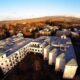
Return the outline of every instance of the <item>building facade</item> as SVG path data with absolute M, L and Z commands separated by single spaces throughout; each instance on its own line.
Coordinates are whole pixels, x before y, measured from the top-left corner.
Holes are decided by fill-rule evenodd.
M 6 39 L 1 42 L 3 44 L 0 44 L 0 67 L 2 70 L 4 74 L 5 74 L 13 68 L 16 64 L 22 60 L 23 60 L 24 57 L 27 56 L 28 51 L 29 52 L 38 53 L 43 55 L 45 61 L 47 58 L 49 65 L 51 65 L 55 64 L 55 71 L 60 71 L 60 69 L 63 73 L 63 78 L 68 78 L 72 79 L 75 75 L 78 67 L 75 54 L 74 51 L 71 41 L 69 38 L 64 38 L 63 35 L 60 39 L 60 37 L 48 36 L 43 36 L 36 39 L 27 38 L 23 38 L 22 35 L 20 37 L 20 33 L 19 35 L 10 37 L 11 38 Z M 71 75 L 67 75 L 69 72 L 71 68 L 72 66 L 72 73 L 69 74 Z M 71 63 L 73 60 L 73 64 Z

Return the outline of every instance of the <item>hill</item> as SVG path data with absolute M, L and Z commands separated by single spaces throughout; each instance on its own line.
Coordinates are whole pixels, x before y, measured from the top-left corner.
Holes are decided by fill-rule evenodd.
M 49 21 L 56 22 L 54 21 L 61 22 L 69 22 L 77 24 L 80 24 L 80 18 L 73 17 L 59 16 L 49 16 L 47 17 L 35 18 L 29 19 L 15 20 L 1 21 L 0 20 L 0 25 L 3 24 L 14 24 L 21 23 L 25 23 L 38 22 L 42 22 Z

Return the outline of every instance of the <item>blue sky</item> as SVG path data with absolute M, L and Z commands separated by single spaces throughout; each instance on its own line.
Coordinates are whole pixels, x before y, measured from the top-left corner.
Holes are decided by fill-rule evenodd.
M 37 17 L 50 16 L 58 16 L 56 15 L 60 16 L 58 15 L 63 16 L 61 15 L 65 16 L 63 15 L 68 16 L 73 16 L 80 17 L 80 0 L 0 0 L 0 20 L 14 19 L 18 19 L 31 18 Z

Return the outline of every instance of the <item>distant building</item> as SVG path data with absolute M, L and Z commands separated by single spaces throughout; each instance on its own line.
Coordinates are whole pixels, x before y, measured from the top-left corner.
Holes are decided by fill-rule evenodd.
M 49 31 L 55 31 L 59 29 L 58 26 L 49 26 L 48 24 L 47 28 L 51 30 Z
M 71 32 L 72 37 L 79 37 L 80 35 L 80 33 L 78 32 Z
M 60 36 L 64 34 L 64 35 L 69 36 L 71 33 L 71 31 L 65 29 L 61 31 L 59 29 L 56 33 L 56 36 Z
M 17 35 L 17 37 L 23 37 L 23 35 L 20 31 Z
M 44 36 L 51 35 L 51 31 L 47 28 L 44 29 L 39 31 L 39 34 Z

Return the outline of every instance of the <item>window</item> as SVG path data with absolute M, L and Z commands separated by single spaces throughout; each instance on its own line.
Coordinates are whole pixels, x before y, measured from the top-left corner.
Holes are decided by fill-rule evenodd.
M 4 66 L 3 69 L 5 69 Z
M 21 55 L 20 51 L 19 54 L 20 55 Z
M 3 59 L 3 56 L 2 57 Z
M 15 57 L 16 59 L 16 56 Z
M 34 50 L 37 51 L 37 49 Z
M 34 51 L 34 49 L 31 50 Z
M 12 66 L 12 63 L 9 65 Z
M 8 60 L 4 61 L 7 62 L 7 61 Z
M 11 62 L 11 60 L 8 61 Z
M 26 51 L 26 48 L 24 48 L 24 51 Z
M 18 59 L 18 57 L 15 58 Z
M 10 70 L 9 67 L 8 70 Z
M 15 55 L 17 56 L 17 52 Z
M 21 56 L 20 57 L 21 59 Z
M 3 63 L 0 64 L 3 65 Z

